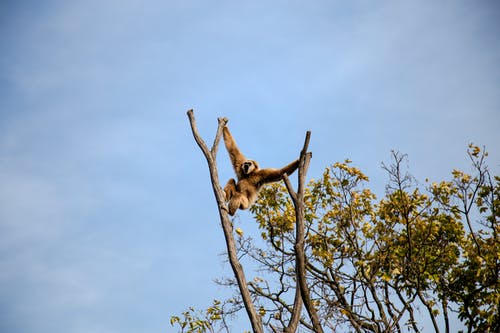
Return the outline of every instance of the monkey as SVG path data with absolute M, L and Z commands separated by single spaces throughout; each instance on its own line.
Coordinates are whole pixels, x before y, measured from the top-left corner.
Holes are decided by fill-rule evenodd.
M 239 149 L 227 126 L 223 126 L 223 136 L 226 148 L 229 154 L 230 159 L 238 181 L 232 178 L 228 181 L 224 188 L 225 200 L 228 204 L 228 212 L 232 217 L 238 209 L 246 210 L 256 201 L 258 193 L 262 186 L 268 183 L 276 182 L 282 179 L 284 174 L 290 175 L 298 168 L 299 164 L 298 159 L 280 169 L 268 168 L 264 169 L 260 169 L 259 164 L 255 161 L 246 158 Z

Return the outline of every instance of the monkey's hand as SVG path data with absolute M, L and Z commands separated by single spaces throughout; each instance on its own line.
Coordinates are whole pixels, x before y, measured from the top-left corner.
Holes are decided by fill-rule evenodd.
M 221 210 L 223 210 L 227 212 L 228 214 L 229 212 L 229 210 L 227 205 L 225 204 L 224 204 L 220 206 Z

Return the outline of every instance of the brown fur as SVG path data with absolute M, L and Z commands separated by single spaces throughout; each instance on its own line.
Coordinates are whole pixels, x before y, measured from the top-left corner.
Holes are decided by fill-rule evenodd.
M 290 175 L 298 168 L 299 160 L 297 160 L 280 169 L 274 169 L 270 168 L 264 169 L 260 169 L 258 163 L 252 160 L 248 160 L 241 152 L 238 147 L 227 126 L 223 128 L 224 141 L 237 177 L 237 182 L 231 178 L 224 188 L 225 195 L 228 202 L 229 214 L 234 215 L 237 209 L 247 209 L 255 202 L 259 191 L 263 185 L 281 180 L 284 174 Z

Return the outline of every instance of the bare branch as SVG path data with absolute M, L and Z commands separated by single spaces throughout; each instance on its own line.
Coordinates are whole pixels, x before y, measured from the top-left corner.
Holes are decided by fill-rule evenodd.
M 432 321 L 433 326 L 436 333 L 438 333 L 440 332 L 435 316 L 433 312 L 432 306 L 427 301 L 423 295 L 421 290 L 417 290 L 417 294 L 420 300 L 424 305 L 427 309 L 430 317 Z
M 298 290 L 300 290 L 300 295 L 303 301 L 305 307 L 312 322 L 314 331 L 318 333 L 323 333 L 323 329 L 320 322 L 317 312 L 311 300 L 309 288 L 307 284 L 306 276 L 305 241 L 304 204 L 304 185 L 307 171 L 312 154 L 307 151 L 311 134 L 309 130 L 306 134 L 304 145 L 300 155 L 300 159 L 298 171 L 298 189 L 297 193 L 294 192 L 290 183 L 287 177 L 284 177 L 285 183 L 294 204 L 296 215 L 296 237 L 294 249 L 295 249 L 296 261 L 296 274 Z M 296 315 L 297 307 L 291 315 Z
M 225 238 L 229 260 L 239 288 L 246 311 L 252 326 L 253 332 L 259 333 L 263 333 L 263 328 L 261 320 L 255 309 L 248 287 L 242 266 L 237 257 L 237 252 L 233 235 L 233 227 L 228 215 L 224 200 L 224 195 L 221 187 L 219 183 L 216 162 L 216 157 L 217 147 L 222 133 L 222 129 L 227 122 L 227 118 L 219 118 L 217 133 L 214 141 L 214 145 L 210 151 L 198 132 L 194 116 L 193 109 L 187 112 L 194 138 L 202 151 L 207 161 L 210 173 L 214 194 L 218 204 L 219 214 Z
M 310 141 L 311 132 L 309 131 L 306 132 L 306 137 L 304 143 L 303 148 L 301 152 L 301 156 L 307 153 L 308 146 Z
M 196 124 L 196 122 L 193 111 L 192 109 L 191 109 L 187 111 L 187 112 L 194 138 L 200 148 L 210 164 L 212 157 L 209 150 L 207 146 L 199 134 Z
M 222 131 L 223 127 L 227 124 L 228 120 L 226 117 L 221 117 L 223 118 L 218 118 L 218 127 L 216 135 L 214 141 L 211 151 L 211 153 L 214 159 L 215 159 L 217 152 L 217 151 L 219 144 L 220 139 L 222 135 Z
M 300 160 L 298 174 L 298 189 L 297 191 L 299 195 L 303 196 L 303 186 L 304 188 L 306 174 L 308 169 L 310 160 L 312 156 L 312 153 L 308 152 L 307 151 L 310 139 L 311 134 L 310 130 L 306 132 L 306 137 L 305 139 L 303 148 L 300 155 Z
M 293 187 L 289 179 L 287 174 L 284 174 L 283 177 L 284 182 L 287 189 L 289 193 L 289 194 L 294 202 L 297 200 L 297 194 L 294 192 Z

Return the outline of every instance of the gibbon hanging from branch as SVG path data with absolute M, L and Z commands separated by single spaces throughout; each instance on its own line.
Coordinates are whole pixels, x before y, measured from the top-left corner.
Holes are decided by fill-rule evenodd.
M 284 174 L 290 175 L 298 168 L 299 164 L 298 159 L 284 167 L 280 169 L 275 169 L 271 168 L 261 169 L 256 161 L 247 159 L 239 149 L 227 126 L 223 127 L 223 136 L 226 148 L 230 156 L 231 162 L 237 177 L 237 182 L 232 177 L 224 187 L 225 199 L 228 204 L 229 213 L 232 217 L 238 209 L 248 209 L 254 203 L 257 198 L 258 193 L 262 186 L 268 183 L 276 182 L 282 179 Z

